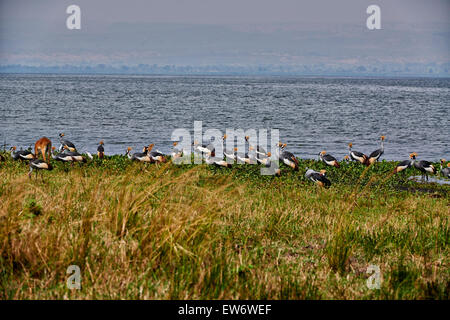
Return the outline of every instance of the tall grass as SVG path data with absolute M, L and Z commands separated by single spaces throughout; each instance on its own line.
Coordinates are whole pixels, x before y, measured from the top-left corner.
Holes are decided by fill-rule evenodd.
M 415 187 L 402 174 L 391 178 L 384 184 L 379 183 L 395 164 L 379 163 L 355 184 L 364 169 L 351 163 L 327 172 L 334 184 L 328 189 L 320 189 L 306 181 L 301 174 L 284 169 L 282 178 L 257 175 L 259 168 L 236 166 L 230 170 L 205 166 L 143 165 L 118 157 L 102 161 L 97 159 L 84 166 L 64 167 L 58 163 L 52 172 L 43 172 L 44 179 L 28 180 L 26 165 L 9 161 L 0 166 L 0 298 L 6 299 L 351 299 L 449 299 L 449 247 L 449 206 L 448 187 L 440 186 L 429 192 L 398 191 L 395 186 Z M 381 290 L 369 290 L 366 285 L 368 264 L 377 264 L 382 272 Z M 67 289 L 67 267 L 74 264 L 81 268 L 81 290 Z M 301 161 L 301 168 L 312 165 L 318 169 L 323 164 Z

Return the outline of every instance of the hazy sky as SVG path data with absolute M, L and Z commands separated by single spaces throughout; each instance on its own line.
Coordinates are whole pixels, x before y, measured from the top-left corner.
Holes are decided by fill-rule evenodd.
M 224 64 L 255 64 L 366 63 L 370 61 L 389 62 L 446 63 L 450 61 L 450 0 L 420 0 L 317 0 L 311 1 L 289 0 L 72 0 L 38 0 L 0 0 L 0 64 L 16 63 L 37 65 L 68 64 L 127 64 L 148 63 L 185 65 Z M 366 27 L 366 9 L 372 3 L 381 7 L 382 30 L 369 31 Z M 66 30 L 66 7 L 72 4 L 80 5 L 81 11 L 81 30 Z

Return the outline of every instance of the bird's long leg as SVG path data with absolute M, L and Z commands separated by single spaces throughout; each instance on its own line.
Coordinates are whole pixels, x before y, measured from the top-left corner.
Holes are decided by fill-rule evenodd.
M 30 167 L 30 170 L 28 174 L 29 178 L 30 180 L 31 178 L 31 176 L 33 169 L 34 168 Z

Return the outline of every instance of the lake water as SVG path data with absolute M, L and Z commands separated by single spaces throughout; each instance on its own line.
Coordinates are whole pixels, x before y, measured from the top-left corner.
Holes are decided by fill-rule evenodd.
M 158 150 L 170 152 L 172 131 L 177 128 L 185 128 L 193 132 L 194 120 L 203 120 L 203 130 L 215 128 L 225 132 L 225 128 L 260 129 L 279 129 L 281 141 L 287 143 L 287 149 L 302 158 L 316 158 L 320 151 L 325 150 L 340 159 L 348 153 L 347 144 L 353 142 L 354 150 L 368 153 L 379 148 L 379 135 L 386 135 L 384 159 L 405 160 L 411 152 L 418 152 L 418 158 L 436 161 L 443 157 L 450 160 L 449 136 L 450 130 L 450 79 L 389 79 L 254 77 L 222 77 L 82 75 L 0 75 L 0 144 L 8 146 L 29 147 L 41 136 L 47 136 L 58 146 L 58 133 L 64 132 L 67 139 L 74 143 L 80 151 L 95 152 L 98 141 L 104 139 L 106 154 L 124 153 L 127 146 L 141 149 L 144 144 L 154 143 Z

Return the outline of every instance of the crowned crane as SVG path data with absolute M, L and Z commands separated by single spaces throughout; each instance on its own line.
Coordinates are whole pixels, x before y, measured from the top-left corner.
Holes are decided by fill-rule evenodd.
M 428 173 L 436 174 L 437 170 L 436 169 L 431 162 L 424 160 L 418 161 L 417 162 L 416 157 L 418 154 L 414 152 L 412 155 L 412 165 L 422 173 L 422 179 L 423 181 L 425 176 L 427 181 L 428 181 Z
M 207 145 L 203 144 L 199 144 L 198 141 L 194 141 L 194 143 L 192 144 L 194 147 L 194 152 L 203 153 L 204 153 L 209 156 L 214 155 L 215 153 L 215 149 L 213 145 L 211 143 Z
M 99 159 L 103 159 L 104 157 L 104 142 L 102 139 L 99 143 L 99 146 L 97 148 L 97 155 Z
M 72 157 L 74 162 L 81 162 L 85 163 L 87 162 L 86 158 L 79 153 L 75 151 L 68 151 L 71 150 L 67 147 L 64 147 L 64 152 L 62 154 L 68 155 Z
M 339 163 L 335 157 L 331 156 L 331 155 L 326 153 L 326 151 L 323 151 L 319 153 L 319 157 L 321 161 L 330 166 L 334 166 L 334 167 L 338 168 L 340 167 Z
M 166 155 L 162 153 L 162 152 L 158 150 L 152 151 L 154 144 L 150 144 L 148 147 L 147 152 L 150 157 L 154 162 L 159 163 L 166 162 Z
M 232 166 L 232 164 L 228 163 L 224 160 L 218 157 L 212 157 L 208 155 L 205 158 L 205 163 L 209 165 L 213 165 L 221 167 L 231 168 Z
M 402 171 L 407 169 L 411 167 L 412 163 L 412 159 L 414 155 L 413 153 L 409 155 L 410 159 L 409 160 L 405 160 L 399 163 L 394 170 L 394 174 Z
M 13 160 L 30 160 L 35 158 L 35 157 L 31 151 L 27 150 L 20 150 L 16 152 L 15 153 L 16 147 L 17 146 L 14 146 L 10 148 L 10 150 L 11 156 Z
M 253 147 L 251 145 L 249 148 L 249 152 L 244 155 L 237 153 L 236 154 L 236 159 L 242 163 L 249 164 L 253 164 L 257 163 L 257 159 L 255 151 Z
M 320 170 L 320 172 L 315 171 L 307 167 L 306 169 L 305 178 L 306 178 L 315 183 L 321 187 L 327 187 L 331 186 L 331 184 L 330 180 L 327 179 L 325 175 L 326 174 L 326 170 Z
M 46 137 L 43 137 L 36 141 L 34 148 L 35 153 L 34 151 L 35 158 L 38 158 L 39 152 L 42 154 L 43 158 L 44 161 L 49 162 L 51 157 L 51 150 L 52 144 L 50 140 Z M 46 161 L 46 158 L 46 154 L 48 154 L 48 157 Z
M 277 154 L 279 159 L 286 165 L 289 166 L 296 171 L 298 170 L 298 166 L 299 164 L 297 158 L 290 152 L 285 150 L 287 144 L 284 144 L 280 142 L 279 141 L 278 145 L 281 149 L 281 154 L 277 149 Z
M 73 157 L 63 152 L 63 153 L 52 154 L 52 158 L 57 161 L 66 162 L 72 162 L 72 164 L 74 160 Z M 52 147 L 52 151 L 55 152 L 56 148 L 54 147 Z
M 262 156 L 260 155 L 256 157 L 257 162 L 263 165 L 271 167 L 270 166 L 271 162 L 270 158 L 271 156 L 271 152 L 269 152 L 264 156 Z
M 153 161 L 149 155 L 148 152 L 138 153 L 131 154 L 132 147 L 128 147 L 126 153 L 126 154 L 130 160 L 143 162 L 147 162 L 149 163 L 153 162 Z
M 236 148 L 231 149 L 233 150 L 227 149 L 226 149 L 225 145 L 225 141 L 227 137 L 227 135 L 225 134 L 222 139 L 223 143 L 223 153 L 225 158 L 234 161 L 237 159 L 236 153 L 238 149 Z
M 64 150 L 64 147 L 66 147 L 66 149 L 72 152 L 76 152 L 77 151 L 75 145 L 71 142 L 69 140 L 62 138 L 66 135 L 64 133 L 60 133 L 59 135 L 60 143 L 61 144 L 59 148 L 59 150 L 60 152 Z
M 39 170 L 49 170 L 49 171 L 53 169 L 52 165 L 49 163 L 40 159 L 32 159 L 29 164 L 30 170 L 28 174 L 28 175 L 31 180 L 31 175 L 33 170 L 36 170 L 36 177 L 37 179 L 37 174 Z M 41 175 L 42 179 L 44 178 Z
M 447 162 L 447 167 L 443 168 L 443 166 L 446 160 L 445 159 L 441 159 L 440 162 L 440 171 L 441 175 L 447 178 L 450 178 L 450 161 L 448 164 Z
M 261 156 L 266 157 L 267 155 L 267 153 L 264 148 L 259 145 L 253 146 L 254 145 L 250 145 L 250 140 L 249 142 L 250 137 L 249 136 L 245 136 L 245 142 L 246 140 L 249 144 L 249 148 L 251 146 L 255 152 L 257 157 Z
M 352 151 L 352 143 L 350 143 L 348 144 L 349 150 L 349 154 L 350 158 L 354 161 L 357 161 L 363 164 L 365 164 L 368 158 L 366 155 L 360 152 L 356 151 Z
M 381 156 L 384 152 L 384 144 L 385 136 L 381 136 L 381 144 L 380 149 L 376 150 L 371 153 L 366 161 L 366 165 L 368 166 L 371 165 L 377 161 L 378 161 Z
M 178 148 L 177 146 L 179 142 L 175 141 L 174 143 L 173 141 L 173 150 L 171 154 L 169 155 L 173 158 L 171 159 L 174 160 L 183 156 L 183 150 Z

